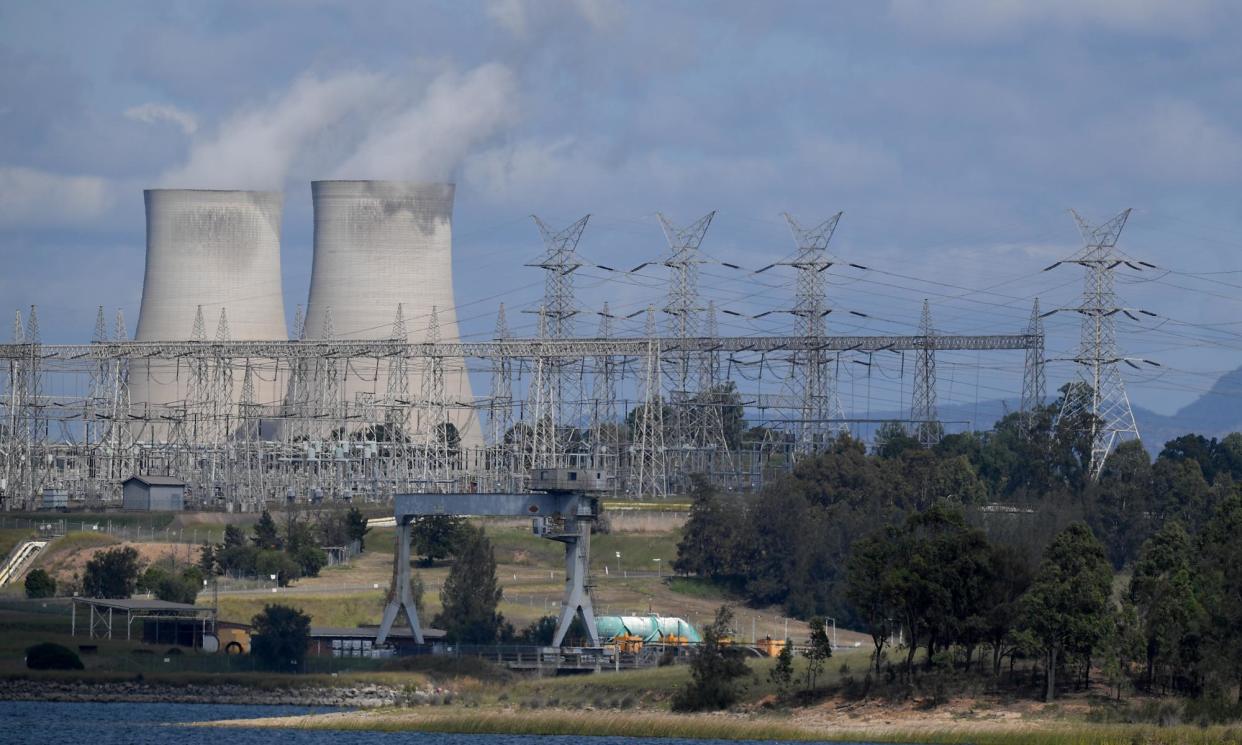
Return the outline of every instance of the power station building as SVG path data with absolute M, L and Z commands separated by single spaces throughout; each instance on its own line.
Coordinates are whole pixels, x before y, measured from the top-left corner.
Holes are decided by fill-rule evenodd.
M 434 314 L 440 341 L 458 340 L 452 273 L 453 184 L 374 181 L 319 181 L 313 183 L 314 233 L 313 267 L 304 328 L 296 330 L 305 339 L 391 339 L 400 307 L 408 341 L 428 340 Z M 279 192 L 179 189 L 146 190 L 146 268 L 135 342 L 287 340 L 289 335 L 284 312 L 280 257 L 283 196 Z M 135 363 L 129 370 L 129 399 L 141 422 L 133 434 L 138 441 L 157 443 L 177 439 L 216 442 L 230 436 L 229 426 L 218 424 L 226 412 L 196 410 L 206 377 L 217 391 L 227 384 L 235 409 L 243 387 L 243 371 L 196 370 L 167 360 Z M 339 370 L 335 404 L 343 419 L 325 417 L 320 431 L 300 433 L 313 441 L 341 437 L 339 422 L 347 418 L 350 433 L 391 419 L 373 405 L 391 394 L 387 360 L 352 360 L 348 370 Z M 449 420 L 456 426 L 463 449 L 483 445 L 471 404 L 473 396 L 463 359 L 443 360 L 444 393 Z M 268 418 L 289 402 L 292 371 L 276 369 L 263 360 L 248 360 L 256 403 Z M 413 360 L 405 369 L 402 400 L 418 401 L 425 371 L 421 361 Z M 403 418 L 410 436 L 427 427 L 412 406 Z M 262 426 L 261 437 L 278 436 L 276 427 Z M 302 371 L 313 378 L 322 371 Z

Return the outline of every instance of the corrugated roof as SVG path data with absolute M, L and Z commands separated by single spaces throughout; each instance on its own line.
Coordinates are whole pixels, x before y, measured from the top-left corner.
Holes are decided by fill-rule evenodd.
M 151 611 L 212 611 L 210 607 L 171 602 L 155 599 L 108 599 L 75 597 L 75 601 L 118 610 Z
M 378 627 L 325 627 L 311 626 L 310 633 L 310 638 L 346 638 L 375 639 L 378 633 Z M 408 626 L 395 625 L 388 636 L 393 637 L 411 638 L 412 635 Z M 424 638 L 442 638 L 446 632 L 437 629 L 423 628 Z
M 187 482 L 173 477 L 154 475 L 134 475 L 125 480 L 127 482 L 134 479 L 148 485 L 185 486 Z

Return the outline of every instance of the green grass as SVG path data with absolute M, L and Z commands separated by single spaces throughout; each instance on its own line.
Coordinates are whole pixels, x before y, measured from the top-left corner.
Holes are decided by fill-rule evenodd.
M 591 545 L 592 571 L 602 573 L 606 564 L 611 571 L 616 571 L 618 565 L 617 552 L 621 553 L 620 565 L 623 570 L 647 572 L 659 571 L 671 575 L 673 563 L 677 555 L 677 545 L 681 537 L 680 530 L 667 533 L 653 534 L 616 533 L 592 536 Z M 658 566 L 652 559 L 661 559 Z M 558 556 L 563 557 L 563 551 L 558 551 Z
M 344 594 L 330 594 L 322 593 L 299 595 L 294 591 L 282 589 L 278 593 L 245 595 L 228 595 L 219 597 L 220 619 L 247 623 L 267 605 L 278 604 L 297 608 L 310 615 L 315 626 L 353 627 L 365 624 L 377 624 L 381 619 L 384 592 L 380 591 Z M 199 605 L 208 605 L 212 602 L 210 592 L 199 595 Z
M 680 594 L 702 599 L 726 601 L 731 599 L 725 591 L 708 580 L 695 577 L 671 577 L 663 581 L 671 591 Z
M 20 543 L 32 537 L 35 533 L 32 529 L 26 528 L 4 528 L 0 530 L 0 560 L 7 558 L 8 554 Z
M 104 513 L 87 512 L 52 513 L 46 512 L 36 512 L 32 513 L 9 513 L 6 517 L 6 522 L 19 519 L 41 524 L 46 523 L 65 523 L 66 531 L 83 530 L 82 525 L 90 526 L 94 524 L 133 527 L 140 526 L 145 529 L 154 528 L 161 531 L 171 524 L 175 517 L 173 513 L 108 512 Z

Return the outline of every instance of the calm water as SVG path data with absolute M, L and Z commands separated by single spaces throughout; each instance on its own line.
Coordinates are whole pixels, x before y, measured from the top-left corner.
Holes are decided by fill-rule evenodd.
M 172 704 L 69 703 L 13 702 L 0 701 L 0 743 L 11 745 L 220 745 L 385 745 L 412 742 L 416 745 L 531 745 L 536 742 L 563 745 L 582 742 L 599 745 L 706 745 L 725 741 L 664 739 L 552 737 L 489 735 L 457 735 L 414 733 L 360 733 L 324 731 L 220 729 L 181 727 L 181 723 L 310 713 L 327 710 L 301 707 Z

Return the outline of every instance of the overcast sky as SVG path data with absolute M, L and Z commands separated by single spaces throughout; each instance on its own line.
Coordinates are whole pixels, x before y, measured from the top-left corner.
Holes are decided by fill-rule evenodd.
M 1242 14 L 1237 3 L 1208 0 L 893 0 L 889 2 L 610 2 L 603 0 L 452 2 L 4 2 L 0 11 L 0 308 L 38 306 L 47 341 L 88 340 L 97 306 L 123 307 L 133 330 L 141 290 L 144 244 L 141 189 L 156 186 L 285 190 L 284 305 L 305 303 L 311 260 L 310 180 L 318 178 L 450 179 L 458 183 L 454 271 L 464 335 L 488 335 L 500 299 L 521 334 L 542 278 L 522 265 L 541 251 L 531 212 L 559 225 L 593 213 L 580 249 L 594 263 L 627 268 L 667 251 L 654 213 L 685 223 L 718 209 L 703 251 L 744 270 L 709 265 L 700 286 L 719 306 L 750 314 L 791 305 L 792 282 L 783 269 L 750 274 L 794 250 L 781 211 L 811 224 L 844 209 L 831 251 L 869 270 L 835 266 L 830 277 L 834 332 L 912 333 L 926 296 L 939 330 L 964 333 L 1022 331 L 1036 294 L 1046 308 L 1076 304 L 1082 278 L 1076 267 L 1041 270 L 1081 246 L 1068 207 L 1097 222 L 1134 207 L 1120 247 L 1160 269 L 1126 273 L 1117 280 L 1126 304 L 1160 314 L 1154 321 L 1120 323 L 1125 351 L 1165 365 L 1127 373 L 1133 399 L 1171 413 L 1242 361 L 1242 208 Z M 973 354 L 942 359 L 942 400 L 1013 395 L 1020 357 Z M 656 269 L 619 279 L 589 268 L 577 278 L 584 307 L 608 301 L 623 314 L 660 301 L 662 278 Z M 1050 356 L 1072 355 L 1078 320 L 1068 314 L 1049 317 Z M 780 316 L 746 322 L 729 316 L 722 333 L 775 332 Z M 886 369 L 893 401 L 909 395 L 895 362 Z M 1052 364 L 1052 388 L 1071 372 L 1067 363 Z

